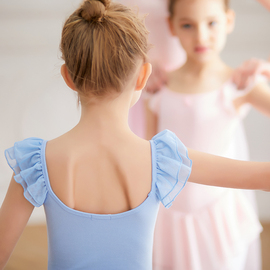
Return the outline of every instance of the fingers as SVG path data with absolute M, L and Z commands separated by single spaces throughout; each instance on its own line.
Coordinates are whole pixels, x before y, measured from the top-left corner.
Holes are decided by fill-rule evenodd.
M 232 80 L 236 85 L 239 90 L 244 89 L 254 81 L 254 77 L 259 74 L 268 73 L 269 73 L 270 76 L 270 68 L 266 68 L 266 61 L 254 58 L 249 60 L 245 62 L 239 67 L 235 70 L 232 76 Z

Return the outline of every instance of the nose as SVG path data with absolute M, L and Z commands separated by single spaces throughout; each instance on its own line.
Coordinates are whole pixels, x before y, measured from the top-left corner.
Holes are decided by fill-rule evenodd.
M 200 44 L 204 44 L 209 38 L 209 31 L 208 27 L 204 24 L 201 24 L 197 26 L 196 36 L 197 40 L 198 43 Z

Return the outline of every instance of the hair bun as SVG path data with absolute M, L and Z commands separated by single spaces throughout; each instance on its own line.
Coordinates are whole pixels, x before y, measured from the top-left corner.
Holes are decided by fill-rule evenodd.
M 100 21 L 103 19 L 104 15 L 104 14 L 110 3 L 110 0 L 85 0 L 81 6 L 79 14 L 82 18 L 89 22 L 94 21 Z

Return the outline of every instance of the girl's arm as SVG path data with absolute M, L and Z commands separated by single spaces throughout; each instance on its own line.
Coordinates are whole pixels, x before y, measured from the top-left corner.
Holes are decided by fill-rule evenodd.
M 247 95 L 243 97 L 245 103 L 249 103 L 250 104 L 259 111 L 269 117 L 270 117 L 270 88 L 268 84 L 266 83 L 261 83 L 257 85 L 247 94 Z
M 149 100 L 145 100 L 144 102 L 145 112 L 145 139 L 149 140 L 153 139 L 151 138 L 157 134 L 158 117 L 149 107 Z
M 216 156 L 204 153 L 189 149 L 188 151 L 190 159 L 192 160 L 192 171 L 190 176 L 189 181 L 190 182 L 207 185 L 232 188 L 247 189 L 270 191 L 270 162 L 256 162 L 240 161 Z
M 13 174 L 6 196 L 2 205 L 0 209 L 0 269 L 3 269 L 7 262 L 12 252 L 24 229 L 30 217 L 34 207 L 31 203 L 26 200 L 23 194 L 23 189 L 21 185 L 15 182 Z
M 243 104 L 247 104 L 247 103 L 251 105 L 259 111 L 269 117 L 270 117 L 270 89 L 269 85 L 265 82 L 260 82 L 262 83 L 257 84 L 254 88 L 245 95 L 238 98 L 234 100 L 234 104 L 236 108 L 237 109 L 243 105 Z

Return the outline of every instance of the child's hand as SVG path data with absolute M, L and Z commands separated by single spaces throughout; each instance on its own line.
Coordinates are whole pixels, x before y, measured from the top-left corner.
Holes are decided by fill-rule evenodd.
M 148 80 L 147 84 L 145 89 L 148 93 L 153 94 L 159 91 L 164 84 L 166 84 L 167 80 L 166 72 L 158 65 L 156 64 L 152 64 L 152 73 Z
M 252 81 L 256 75 L 263 75 L 270 79 L 270 62 L 263 60 L 254 58 L 245 62 L 239 67 L 235 70 L 232 77 L 233 83 L 235 83 L 238 89 L 245 89 Z

